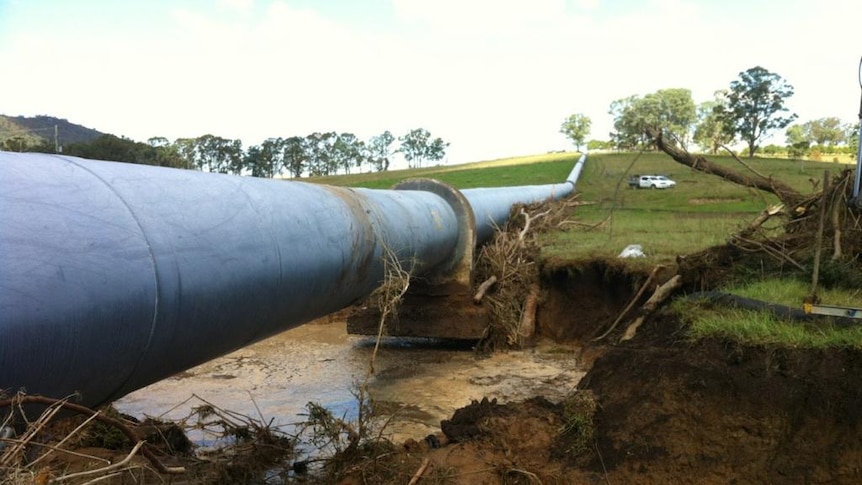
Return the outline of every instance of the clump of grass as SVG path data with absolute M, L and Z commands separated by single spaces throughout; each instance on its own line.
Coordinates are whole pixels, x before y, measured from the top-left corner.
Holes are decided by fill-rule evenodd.
M 769 312 L 743 309 L 712 309 L 697 304 L 687 309 L 688 320 L 687 336 L 693 340 L 709 338 L 718 338 L 732 340 L 743 344 L 760 345 L 774 345 L 790 348 L 814 348 L 845 347 L 862 349 L 862 324 L 849 327 L 840 327 L 829 323 L 813 322 L 794 322 L 777 318 Z
M 564 424 L 560 432 L 558 440 L 566 454 L 573 456 L 580 456 L 591 453 L 595 434 L 594 418 L 597 408 L 597 402 L 591 390 L 580 390 L 572 393 L 562 402 Z

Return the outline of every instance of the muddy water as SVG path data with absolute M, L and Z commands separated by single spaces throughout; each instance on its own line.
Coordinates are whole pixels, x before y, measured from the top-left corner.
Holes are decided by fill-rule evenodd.
M 306 403 L 315 401 L 339 415 L 356 416 L 356 399 L 353 393 L 359 383 L 366 381 L 370 396 L 380 408 L 396 415 L 386 429 L 393 440 L 419 439 L 439 429 L 440 421 L 451 416 L 454 410 L 482 397 L 496 398 L 502 402 L 540 395 L 557 401 L 573 390 L 583 373 L 577 362 L 575 350 L 552 344 L 540 345 L 528 351 L 515 351 L 480 357 L 468 347 L 455 347 L 434 341 L 385 340 L 374 359 L 374 374 L 368 374 L 375 339 L 346 335 L 344 322 L 307 324 L 199 366 L 130 394 L 114 404 L 120 411 L 139 417 L 150 415 L 177 420 L 188 415 L 192 407 L 202 404 L 196 396 L 224 409 L 256 417 L 261 414 L 276 425 L 287 425 L 302 421 Z

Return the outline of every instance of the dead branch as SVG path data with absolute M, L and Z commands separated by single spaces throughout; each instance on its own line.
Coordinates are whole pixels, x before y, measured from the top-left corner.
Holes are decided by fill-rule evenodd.
M 497 282 L 497 277 L 494 275 L 492 275 L 480 284 L 473 298 L 474 304 L 480 304 L 486 292 Z
M 727 180 L 744 186 L 748 186 L 774 194 L 788 207 L 795 207 L 804 197 L 798 192 L 787 184 L 761 175 L 754 177 L 747 177 L 734 170 L 712 163 L 702 156 L 695 156 L 674 145 L 666 143 L 660 130 L 649 128 L 646 133 L 654 140 L 657 147 L 673 158 L 674 160 L 695 170 L 719 176 Z
M 833 193 L 833 198 L 831 202 L 831 212 L 830 216 L 833 233 L 833 253 L 832 260 L 835 261 L 842 259 L 843 255 L 841 240 L 843 232 L 841 224 L 841 218 L 840 216 L 845 205 L 843 195 L 849 183 L 849 178 L 845 178 L 836 187 Z
M 424 474 L 430 464 L 430 460 L 426 456 L 423 460 L 420 466 L 415 473 L 407 485 L 415 485 L 420 479 Z
M 736 153 L 724 145 L 720 145 L 723 149 L 729 153 L 735 160 L 757 176 L 764 179 L 770 178 L 762 174 L 746 163 L 736 155 Z
M 410 286 L 410 272 L 404 269 L 397 255 L 391 248 L 384 246 L 384 252 L 383 259 L 385 271 L 384 280 L 380 287 L 373 294 L 377 301 L 380 312 L 380 317 L 375 345 L 370 358 L 369 367 L 370 374 L 374 374 L 374 364 L 386 325 L 391 315 L 397 315 L 399 307 Z
M 779 260 L 787 262 L 793 265 L 802 272 L 807 270 L 800 264 L 783 251 L 778 250 L 760 242 L 738 236 L 731 239 L 731 243 L 743 250 L 754 251 L 758 250 L 770 255 Z M 739 243 L 745 243 L 750 246 L 747 248 L 742 247 Z
M 682 285 L 682 276 L 678 274 L 657 288 L 653 294 L 641 308 L 640 315 L 626 330 L 624 334 L 620 339 L 620 342 L 626 341 L 632 339 L 647 316 L 654 312 L 657 307 L 664 301 L 678 288 Z
M 780 204 L 768 207 L 761 212 L 746 228 L 739 232 L 737 236 L 742 238 L 746 238 L 750 236 L 771 217 L 781 213 L 783 210 L 784 206 Z
M 524 311 L 519 326 L 518 333 L 521 337 L 526 338 L 532 337 L 535 332 L 535 318 L 540 296 L 540 289 L 539 285 L 534 283 L 530 288 L 529 294 L 525 302 Z
M 632 308 L 641 297 L 655 277 L 659 270 L 665 266 L 658 265 L 653 268 L 646 281 L 641 286 L 639 290 L 629 303 L 617 317 L 608 330 L 593 340 L 595 342 L 603 339 L 612 332 L 623 318 Z
M 130 428 L 120 421 L 100 413 L 82 405 L 74 404 L 64 400 L 60 400 L 41 396 L 20 395 L 13 398 L 0 401 L 0 408 L 4 408 L 16 405 L 25 404 L 39 404 L 61 408 L 77 413 L 89 416 L 94 416 L 94 419 L 108 425 L 116 428 L 126 436 L 130 442 L 134 443 L 138 442 L 138 438 Z M 157 457 L 151 452 L 147 446 L 143 446 L 140 451 L 150 462 L 158 472 L 166 474 L 176 474 L 185 473 L 185 467 L 167 467 L 159 461 Z
M 823 188 L 820 204 L 820 208 L 818 226 L 815 236 L 815 240 L 814 257 L 812 275 L 812 285 L 809 297 L 809 301 L 815 302 L 818 300 L 817 295 L 819 280 L 819 274 L 822 248 L 823 234 L 825 226 L 826 213 L 826 209 L 829 199 L 828 195 L 829 175 L 829 171 L 824 171 Z
M 133 458 L 141 448 L 145 445 L 146 441 L 138 441 L 126 457 L 122 460 L 118 462 L 99 469 L 89 470 L 73 473 L 56 478 L 51 481 L 55 482 L 59 482 L 76 478 L 97 474 L 106 475 L 127 465 Z

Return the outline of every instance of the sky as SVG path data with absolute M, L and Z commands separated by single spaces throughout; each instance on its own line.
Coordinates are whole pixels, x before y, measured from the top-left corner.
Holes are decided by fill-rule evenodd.
M 363 140 L 389 129 L 396 137 L 421 127 L 450 143 L 446 162 L 461 163 L 575 148 L 558 132 L 564 119 L 575 112 L 592 119 L 591 138 L 606 140 L 614 122 L 608 112 L 612 101 L 669 88 L 689 88 L 696 103 L 712 100 L 715 90 L 728 88 L 741 72 L 758 65 L 783 77 L 796 91 L 786 104 L 803 122 L 833 115 L 848 123 L 857 121 L 860 101 L 859 62 L 862 51 L 862 2 L 856 0 L 136 0 L 0 0 L 0 114 L 15 116 L 51 115 L 104 132 L 141 141 L 157 136 L 173 139 L 208 134 L 241 140 L 246 147 L 272 137 L 304 136 L 317 131 L 351 132 Z

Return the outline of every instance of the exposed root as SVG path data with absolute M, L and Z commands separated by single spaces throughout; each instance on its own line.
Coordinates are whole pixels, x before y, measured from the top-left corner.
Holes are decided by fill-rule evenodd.
M 395 252 L 388 247 L 384 247 L 384 267 L 385 273 L 383 282 L 371 295 L 372 301 L 376 301 L 380 314 L 377 337 L 373 351 L 369 360 L 369 373 L 374 374 L 374 362 L 384 333 L 391 320 L 398 315 L 398 309 L 410 285 L 411 274 L 404 268 Z

